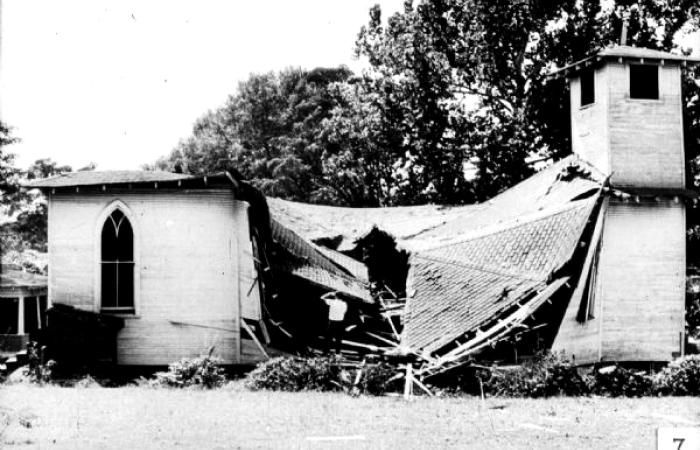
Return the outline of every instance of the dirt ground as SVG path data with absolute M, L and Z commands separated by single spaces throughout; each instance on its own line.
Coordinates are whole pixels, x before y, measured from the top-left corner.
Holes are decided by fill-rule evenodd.
M 700 398 L 651 398 L 633 399 L 581 398 L 525 399 L 434 398 L 420 397 L 408 402 L 396 397 L 351 397 L 344 394 L 310 393 L 249 392 L 236 383 L 215 391 L 153 389 L 144 387 L 100 388 L 69 388 L 16 385 L 0 385 L 0 447 L 69 449 L 80 448 L 375 448 L 610 448 L 655 449 L 656 429 L 660 426 L 700 426 Z

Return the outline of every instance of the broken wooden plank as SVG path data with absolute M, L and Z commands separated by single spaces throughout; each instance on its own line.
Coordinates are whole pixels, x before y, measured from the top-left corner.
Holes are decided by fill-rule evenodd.
M 255 335 L 253 331 L 245 321 L 245 320 L 241 319 L 241 325 L 242 327 L 252 339 L 256 345 L 263 355 L 267 358 L 269 358 L 269 356 L 265 349 L 261 343 Z
M 412 395 L 413 377 L 413 368 L 411 363 L 406 363 L 406 370 L 404 390 L 404 399 L 409 400 Z

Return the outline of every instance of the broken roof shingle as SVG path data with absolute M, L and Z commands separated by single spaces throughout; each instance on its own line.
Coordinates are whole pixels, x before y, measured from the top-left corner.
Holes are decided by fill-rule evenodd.
M 414 350 L 424 352 L 432 352 L 465 334 L 493 320 L 499 313 L 503 313 L 510 308 L 524 295 L 547 285 L 543 282 L 460 265 L 450 262 L 417 257 L 412 259 L 410 289 L 414 295 L 407 300 L 407 307 L 404 317 L 404 328 L 401 339 L 402 344 Z
M 371 304 L 372 300 L 368 285 L 360 279 L 354 276 L 351 270 L 346 268 L 339 259 L 333 259 L 325 254 L 315 245 L 305 240 L 292 230 L 271 219 L 271 225 L 272 239 L 284 250 L 283 254 L 277 254 L 272 261 L 273 266 L 278 270 L 306 280 L 330 290 L 340 292 Z
M 369 283 L 368 267 L 365 264 L 350 257 L 344 254 L 327 248 L 322 246 L 316 246 L 317 249 L 326 256 L 350 272 L 356 278 L 365 283 Z

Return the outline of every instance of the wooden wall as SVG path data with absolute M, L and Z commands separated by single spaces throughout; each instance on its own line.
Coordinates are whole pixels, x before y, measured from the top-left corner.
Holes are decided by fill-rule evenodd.
M 637 203 L 633 202 L 610 201 L 603 239 L 599 276 L 602 284 L 601 307 L 603 341 L 602 350 L 603 360 L 620 360 L 666 361 L 672 359 L 674 352 L 679 352 L 681 347 L 681 334 L 684 329 L 685 296 L 686 234 L 685 207 L 683 203 L 650 201 Z
M 607 122 L 609 105 L 607 88 L 608 82 L 608 73 L 603 66 L 594 72 L 595 100 L 592 104 L 581 106 L 580 97 L 580 78 L 571 79 L 570 94 L 572 137 L 572 151 L 604 173 L 609 173 L 610 168 L 609 153 L 609 131 Z
M 659 100 L 629 99 L 629 65 L 617 63 L 609 63 L 606 68 L 610 73 L 610 110 L 609 117 L 611 158 L 613 175 L 610 181 L 615 185 L 620 186 L 682 188 L 685 184 L 684 173 L 685 164 L 684 159 L 680 68 L 676 65 L 659 66 Z
M 627 201 L 611 200 L 608 204 L 603 233 L 603 239 L 598 272 L 594 318 L 582 324 L 575 321 L 579 303 L 570 304 L 553 348 L 574 356 L 577 363 L 588 363 L 598 361 L 669 361 L 680 351 L 684 326 L 685 300 L 685 204 L 671 201 Z
M 630 99 L 629 64 L 609 61 L 595 71 L 595 103 L 581 107 L 580 102 L 580 81 L 578 77 L 571 80 L 572 151 L 605 173 L 612 174 L 611 181 L 613 185 L 652 188 L 684 188 L 684 158 L 680 67 L 676 65 L 659 66 L 659 100 Z
M 252 261 L 245 261 L 245 270 L 238 271 L 242 258 L 249 258 L 251 253 L 247 222 L 247 203 L 235 200 L 230 190 L 130 190 L 108 191 L 100 193 L 52 194 L 49 201 L 49 244 L 50 264 L 49 285 L 51 301 L 73 305 L 86 310 L 99 311 L 99 235 L 105 210 L 116 201 L 123 202 L 135 232 L 136 286 L 136 315 L 127 317 L 126 324 L 118 338 L 118 358 L 121 365 L 163 365 L 182 357 L 196 356 L 215 346 L 215 354 L 228 363 L 240 362 L 239 316 L 241 291 L 247 291 L 252 281 Z

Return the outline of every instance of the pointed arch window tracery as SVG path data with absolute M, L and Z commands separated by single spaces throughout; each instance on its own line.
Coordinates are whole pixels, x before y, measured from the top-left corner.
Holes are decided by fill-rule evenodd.
M 128 313 L 134 313 L 134 235 L 132 226 L 128 219 L 120 209 L 115 209 L 107 218 L 102 228 L 101 237 L 101 310 L 106 311 Z

